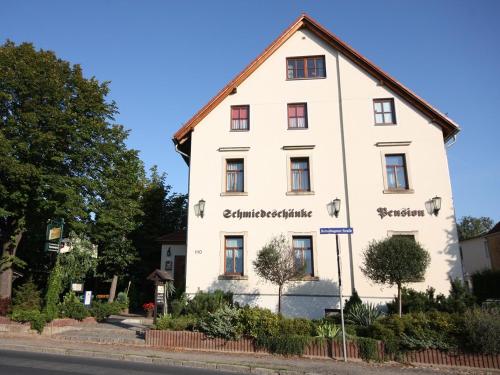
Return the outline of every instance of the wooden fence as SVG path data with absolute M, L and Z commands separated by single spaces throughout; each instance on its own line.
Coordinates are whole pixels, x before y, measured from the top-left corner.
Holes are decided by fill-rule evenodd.
M 242 353 L 266 353 L 265 349 L 258 348 L 253 339 L 244 338 L 233 341 L 216 338 L 207 338 L 205 334 L 198 332 L 181 331 L 149 330 L 145 334 L 146 345 L 163 348 Z M 419 363 L 454 366 L 464 366 L 480 368 L 500 368 L 500 355 L 488 355 L 459 353 L 455 354 L 432 349 L 410 352 L 402 354 L 402 362 L 413 363 Z M 320 358 L 333 358 L 338 359 L 343 358 L 341 342 L 318 339 L 311 342 L 304 351 L 304 356 Z M 360 359 L 358 347 L 355 341 L 347 341 L 347 358 L 356 360 Z M 384 344 L 379 341 L 378 346 L 379 357 L 384 358 Z

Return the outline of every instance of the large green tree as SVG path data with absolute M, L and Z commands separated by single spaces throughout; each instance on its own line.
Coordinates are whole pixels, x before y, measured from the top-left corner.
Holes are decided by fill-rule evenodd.
M 458 221 L 457 226 L 459 240 L 464 240 L 472 238 L 487 232 L 492 228 L 494 223 L 492 219 L 488 217 L 480 217 L 464 216 Z
M 0 297 L 10 297 L 12 288 L 12 264 L 19 256 L 31 263 L 31 269 L 44 266 L 38 260 L 47 258 L 42 250 L 45 224 L 49 218 L 64 218 L 68 229 L 91 235 L 102 244 L 101 250 L 110 257 L 120 254 L 114 261 L 105 263 L 118 269 L 121 258 L 129 259 L 131 250 L 126 237 L 133 228 L 132 221 L 141 211 L 136 202 L 137 196 L 135 187 L 143 174 L 142 167 L 135 151 L 128 150 L 124 142 L 128 134 L 121 126 L 114 123 L 114 115 L 118 112 L 115 103 L 106 99 L 109 90 L 108 83 L 84 77 L 81 67 L 59 59 L 52 51 L 36 50 L 29 42 L 18 45 L 8 41 L 0 47 L 0 243 L 4 266 L 0 276 Z M 121 250 L 114 253 L 110 248 Z
M 383 240 L 371 242 L 363 254 L 363 262 L 361 269 L 364 274 L 373 281 L 380 284 L 397 285 L 399 313 L 400 317 L 402 313 L 402 305 L 401 290 L 403 285 L 407 283 L 422 281 L 424 278 L 426 270 L 430 262 L 430 255 L 420 244 L 413 239 L 402 236 L 394 236 Z

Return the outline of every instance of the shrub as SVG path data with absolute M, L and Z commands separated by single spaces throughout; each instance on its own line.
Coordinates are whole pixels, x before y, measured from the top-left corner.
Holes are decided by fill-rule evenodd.
M 47 317 L 47 320 L 50 321 L 56 318 L 58 314 L 58 305 L 60 301 L 60 294 L 62 293 L 63 271 L 59 262 L 59 258 L 57 258 L 54 267 L 49 276 L 45 298 L 45 307 L 44 312 Z
M 444 307 L 442 310 L 452 313 L 455 312 L 459 313 L 463 313 L 467 310 L 475 306 L 475 297 L 471 293 L 466 286 L 459 278 L 455 280 L 450 280 L 451 284 L 449 296 L 443 301 Z
M 356 290 L 354 290 L 353 293 L 348 300 L 346 300 L 344 308 L 344 313 L 347 314 L 348 314 L 353 306 L 358 304 L 362 304 L 362 301 L 359 296 Z
M 8 298 L 0 298 L 0 316 L 5 316 L 11 312 L 11 299 L 7 297 Z
M 124 292 L 119 292 L 115 301 L 118 304 L 122 307 L 122 310 L 128 308 L 129 306 L 129 299 L 126 293 Z
M 351 323 L 364 327 L 368 327 L 376 320 L 380 318 L 383 314 L 378 307 L 370 303 L 365 303 L 361 304 L 356 304 L 352 305 L 348 314 L 347 315 L 346 320 Z
M 315 333 L 315 329 L 314 325 L 311 320 L 303 318 L 280 318 L 280 334 L 287 336 L 292 335 L 309 336 L 313 336 Z
M 280 330 L 280 319 L 279 315 L 273 313 L 268 309 L 264 309 L 262 308 L 245 306 L 239 310 L 239 322 L 243 335 L 255 338 L 261 335 L 267 334 L 273 336 L 278 335 Z
M 12 301 L 13 305 L 13 308 L 17 309 L 26 310 L 40 310 L 42 301 L 40 292 L 37 287 L 32 278 L 31 278 L 23 284 L 17 287 L 14 291 L 14 297 Z
M 268 352 L 273 353 L 284 355 L 302 355 L 306 347 L 311 341 L 311 337 L 307 336 L 299 335 L 294 335 L 274 336 L 262 335 L 257 337 L 256 342 L 257 347 L 266 349 Z
M 212 292 L 205 292 L 201 291 L 197 292 L 195 296 L 190 300 L 189 300 L 185 309 L 186 313 L 195 315 L 199 317 L 205 316 L 209 313 L 213 313 L 225 306 L 233 306 L 233 294 L 230 292 L 225 292 L 221 290 L 216 290 Z
M 92 306 L 90 310 L 90 314 L 99 322 L 103 322 L 111 315 L 118 314 L 122 310 L 122 306 L 118 303 L 116 301 L 111 303 L 104 302 L 97 300 L 92 302 Z
M 47 321 L 46 315 L 42 313 L 38 310 L 28 310 L 16 309 L 12 312 L 11 319 L 15 321 L 25 323 L 29 322 L 32 329 L 42 333 L 44 327 Z
M 237 309 L 226 305 L 214 312 L 210 312 L 199 320 L 198 328 L 209 337 L 213 337 L 222 338 L 228 340 L 236 340 L 241 334 L 241 328 L 239 325 L 239 313 Z
M 369 337 L 379 340 L 384 342 L 384 350 L 386 354 L 392 355 L 396 354 L 400 352 L 400 338 L 391 327 L 383 324 L 379 320 L 373 323 L 369 328 L 367 332 Z
M 500 299 L 500 288 L 497 286 L 500 285 L 500 270 L 492 271 L 494 270 L 485 270 L 472 274 L 473 293 L 479 303 L 481 303 L 488 299 Z
M 338 326 L 334 324 L 326 322 L 319 324 L 316 328 L 316 336 L 329 339 L 333 339 L 338 336 L 341 332 L 341 328 Z
M 183 292 L 178 298 L 174 299 L 171 303 L 171 313 L 173 317 L 177 317 L 184 313 L 186 307 L 188 302 L 186 295 Z
M 75 319 L 80 321 L 89 316 L 89 312 L 81 302 L 74 292 L 71 291 L 64 296 L 63 302 L 58 305 L 59 313 L 60 317 L 69 318 Z
M 158 318 L 154 329 L 164 330 L 181 331 L 188 330 L 192 330 L 196 327 L 197 323 L 197 318 L 191 315 L 187 315 L 176 317 L 174 317 L 170 314 L 164 314 Z
M 356 339 L 358 347 L 360 357 L 364 360 L 368 362 L 373 361 L 371 360 L 378 361 L 383 361 L 379 354 L 377 345 L 377 341 L 369 338 L 360 337 Z
M 489 311 L 485 310 L 475 309 L 465 313 L 463 321 L 463 334 L 464 346 L 471 351 L 486 354 L 496 354 L 500 353 L 500 311 L 493 309 Z

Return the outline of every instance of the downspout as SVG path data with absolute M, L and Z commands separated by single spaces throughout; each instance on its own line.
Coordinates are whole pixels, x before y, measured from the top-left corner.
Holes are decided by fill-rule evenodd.
M 347 172 L 346 151 L 345 146 L 344 123 L 343 111 L 341 82 L 340 75 L 340 64 L 339 62 L 341 55 L 338 51 L 337 54 L 336 64 L 337 72 L 338 95 L 339 99 L 339 115 L 341 136 L 342 156 L 343 167 L 344 183 L 344 189 L 346 204 L 346 213 L 347 227 L 351 227 L 350 212 L 349 196 L 347 176 Z M 351 292 L 351 296 L 355 290 L 354 269 L 353 260 L 352 243 L 351 234 L 348 234 L 348 240 L 349 258 L 350 270 Z

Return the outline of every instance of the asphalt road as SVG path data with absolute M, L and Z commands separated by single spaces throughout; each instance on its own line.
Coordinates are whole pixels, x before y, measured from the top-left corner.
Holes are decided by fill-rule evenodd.
M 146 364 L 114 360 L 108 360 L 37 353 L 0 350 L 0 374 L 5 375 L 54 375 L 77 374 L 108 375 L 144 375 L 157 374 L 168 375 L 172 374 L 185 375 L 212 375 L 219 374 L 222 372 L 212 370 L 170 366 Z

